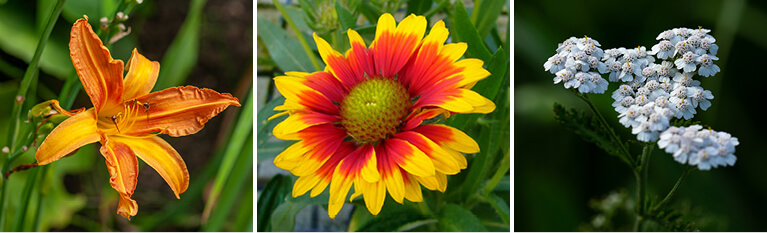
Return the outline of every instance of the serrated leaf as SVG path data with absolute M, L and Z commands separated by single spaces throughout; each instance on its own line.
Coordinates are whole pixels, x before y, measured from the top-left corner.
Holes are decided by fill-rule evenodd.
M 347 29 L 355 27 L 356 21 L 356 19 L 352 13 L 350 12 L 345 8 L 337 1 L 335 3 L 335 8 L 337 13 L 338 19 L 342 27 L 338 30 L 342 30 L 344 33 Z
M 598 121 L 591 116 L 587 116 L 583 113 L 579 112 L 574 109 L 567 110 L 565 107 L 555 102 L 554 106 L 555 118 L 559 123 L 580 136 L 587 142 L 592 142 L 604 150 L 609 154 L 620 158 L 620 145 L 609 139 L 609 133 L 600 126 Z

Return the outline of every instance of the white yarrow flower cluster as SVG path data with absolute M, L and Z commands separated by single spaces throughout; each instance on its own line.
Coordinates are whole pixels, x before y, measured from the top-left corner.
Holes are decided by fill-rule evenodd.
M 605 50 L 605 55 L 602 59 L 605 65 L 603 69 L 598 70 L 602 73 L 609 73 L 608 79 L 613 82 L 623 81 L 624 82 L 630 82 L 636 80 L 643 82 L 646 78 L 643 73 L 643 70 L 653 63 L 655 59 L 651 56 L 648 56 L 647 48 L 640 46 L 633 49 L 626 49 L 622 47 L 621 48 Z
M 735 148 L 739 143 L 738 139 L 725 132 L 719 132 L 709 129 L 704 129 L 699 125 L 693 125 L 688 127 L 670 127 L 660 135 L 660 139 L 658 142 L 659 148 L 664 149 L 668 153 L 672 154 L 675 160 L 682 164 L 697 165 L 699 170 L 708 170 L 721 166 L 733 166 L 737 158 L 734 156 Z
M 704 110 L 711 106 L 710 100 L 714 98 L 711 92 L 702 88 L 699 81 L 692 78 L 696 73 L 703 76 L 711 76 L 720 71 L 719 67 L 713 64 L 718 47 L 714 44 L 715 40 L 712 36 L 707 34 L 710 30 L 700 28 L 696 30 L 684 28 L 676 28 L 662 33 L 656 38 L 662 41 L 652 47 L 652 51 L 647 52 L 642 46 L 632 49 L 619 48 L 604 50 L 605 69 L 599 72 L 609 73 L 609 81 L 624 83 L 612 94 L 614 101 L 613 106 L 619 114 L 620 122 L 626 127 L 631 127 L 638 140 L 647 142 L 657 140 L 659 133 L 667 128 L 671 119 L 676 118 L 690 119 L 697 113 L 696 108 Z M 649 55 L 654 55 L 661 60 L 660 64 L 654 63 L 654 57 Z
M 721 71 L 720 68 L 712 62 L 719 59 L 716 55 L 718 50 L 718 45 L 714 44 L 716 40 L 713 36 L 709 35 L 710 30 L 698 27 L 700 29 L 676 28 L 662 32 L 655 39 L 661 41 L 652 47 L 648 54 L 654 55 L 663 60 L 676 58 L 674 63 L 677 69 L 683 70 L 686 74 L 698 70 L 698 75 L 706 77 L 712 76 Z
M 546 61 L 543 68 L 556 76 L 553 80 L 555 85 L 562 82 L 566 88 L 575 88 L 581 93 L 604 93 L 607 89 L 608 83 L 600 74 L 595 71 L 604 69 L 605 64 L 601 62 L 604 51 L 598 46 L 601 46 L 598 41 L 588 37 L 580 38 L 572 37 L 559 44 L 555 54 Z

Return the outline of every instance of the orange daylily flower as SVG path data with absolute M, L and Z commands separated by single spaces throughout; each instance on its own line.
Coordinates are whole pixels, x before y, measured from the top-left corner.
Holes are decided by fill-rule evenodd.
M 137 157 L 156 170 L 169 185 L 177 197 L 186 190 L 189 184 L 189 175 L 184 161 L 175 149 L 158 135 L 165 134 L 175 137 L 193 134 L 201 130 L 206 122 L 231 105 L 240 106 L 238 99 L 227 93 L 219 93 L 213 90 L 191 86 L 169 88 L 161 91 L 150 93 L 157 79 L 160 67 L 158 62 L 148 60 L 134 49 L 130 59 L 125 67 L 128 71 L 123 80 L 123 60 L 113 60 L 108 49 L 104 46 L 87 21 L 88 17 L 84 15 L 84 19 L 78 19 L 72 27 L 70 45 L 70 55 L 80 80 L 94 107 L 81 112 L 62 112 L 56 101 L 52 102 L 59 111 L 71 117 L 64 121 L 53 130 L 39 147 L 35 156 L 38 165 L 44 165 L 55 161 L 83 146 L 97 141 L 101 143 L 100 153 L 104 156 L 110 176 L 110 184 L 120 195 L 117 213 L 128 219 L 136 215 L 138 208 L 137 201 L 130 199 L 137 185 L 138 165 Z

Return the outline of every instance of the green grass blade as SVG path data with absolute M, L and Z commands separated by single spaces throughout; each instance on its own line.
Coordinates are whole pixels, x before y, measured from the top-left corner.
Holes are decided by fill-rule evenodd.
M 180 85 L 184 83 L 196 64 L 199 50 L 200 30 L 202 18 L 201 18 L 203 7 L 205 4 L 206 0 L 192 0 L 190 4 L 190 8 L 186 18 L 177 35 L 169 46 L 160 63 L 161 67 L 157 81 L 154 87 L 153 91 L 159 91 L 171 87 Z
M 243 189 L 248 178 L 252 178 L 253 156 L 253 147 L 252 143 L 248 143 L 239 151 L 241 151 L 224 186 L 213 210 L 208 220 L 202 228 L 203 231 L 225 231 L 224 226 L 230 218 L 229 217 L 238 195 L 243 192 Z M 252 130 L 246 141 L 252 142 L 253 138 Z M 252 200 L 252 196 L 248 197 Z
M 205 206 L 203 213 L 203 222 L 206 222 L 211 212 L 213 207 L 218 201 L 219 196 L 235 166 L 240 151 L 242 151 L 245 146 L 246 142 L 252 142 L 252 140 L 247 141 L 248 135 L 252 135 L 253 113 L 253 91 L 251 90 L 241 111 L 234 130 L 229 140 L 223 155 L 223 160 L 216 176 L 210 196 Z

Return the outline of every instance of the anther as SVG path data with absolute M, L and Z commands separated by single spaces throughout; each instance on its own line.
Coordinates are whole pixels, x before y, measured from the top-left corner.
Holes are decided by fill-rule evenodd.
M 118 114 L 111 117 L 111 120 L 115 126 L 118 131 L 118 133 L 121 133 L 118 126 L 117 122 L 117 118 L 122 115 L 120 114 L 122 113 L 118 113 Z

